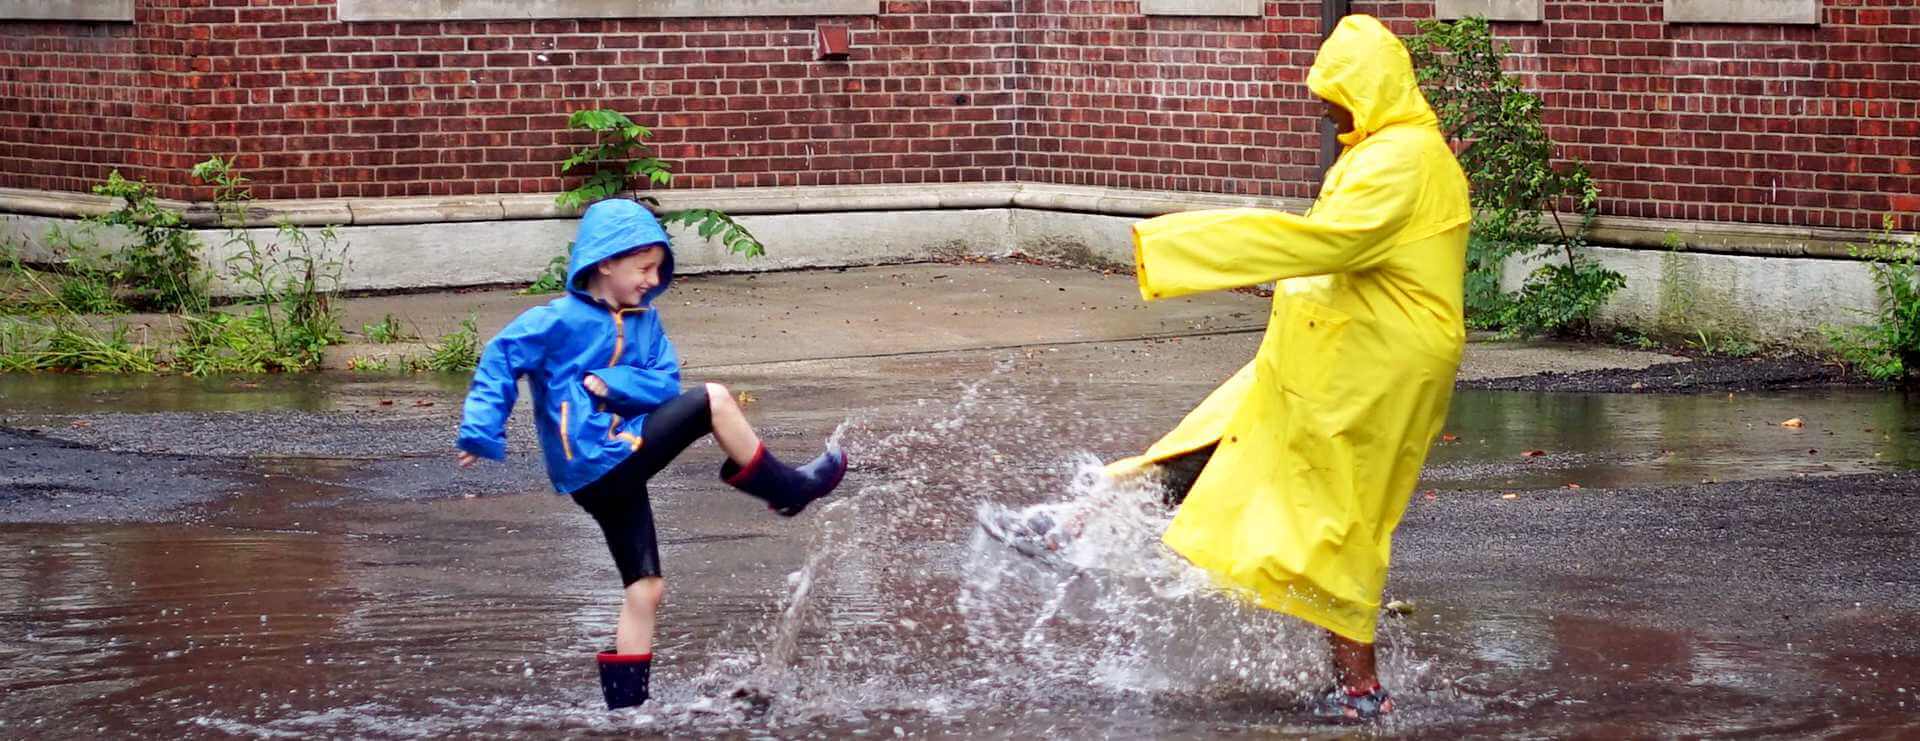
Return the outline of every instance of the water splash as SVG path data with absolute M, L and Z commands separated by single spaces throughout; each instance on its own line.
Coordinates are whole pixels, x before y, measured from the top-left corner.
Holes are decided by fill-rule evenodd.
M 1154 716 L 1171 703 L 1177 715 L 1280 714 L 1329 682 L 1323 634 L 1309 625 L 1248 605 L 1159 543 L 1171 515 L 1156 481 L 1112 481 L 1079 445 L 1105 434 L 1096 418 L 1037 415 L 1033 410 L 1069 408 L 1057 400 L 1024 396 L 989 379 L 963 385 L 956 401 L 906 429 L 877 437 L 863 420 L 839 430 L 856 463 L 856 490 L 821 508 L 805 565 L 790 575 L 778 619 L 761 630 L 761 653 L 715 667 L 698 681 L 705 691 L 740 698 L 775 727 L 827 721 L 860 722 L 907 713 L 928 721 L 997 717 L 1025 726 L 1027 711 L 1057 718 L 1097 718 L 1118 711 Z M 974 520 L 981 505 L 1036 506 L 1077 524 L 1082 535 L 1052 558 L 1035 560 L 983 535 Z M 1382 643 L 1396 672 L 1388 680 L 1410 688 L 1424 680 L 1425 666 L 1400 648 L 1406 636 L 1389 626 Z

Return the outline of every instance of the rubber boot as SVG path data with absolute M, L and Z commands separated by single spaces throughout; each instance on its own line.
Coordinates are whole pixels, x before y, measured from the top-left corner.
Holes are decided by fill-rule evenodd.
M 839 485 L 847 469 L 846 455 L 837 448 L 831 448 L 811 462 L 798 469 L 786 465 L 773 456 L 763 443 L 746 466 L 741 466 L 730 460 L 723 464 L 720 474 L 725 482 L 765 502 L 778 514 L 788 517 L 798 515 L 812 502 L 827 495 Z
M 650 669 L 653 654 L 620 654 L 610 650 L 600 652 L 597 657 L 604 698 L 610 710 L 639 706 L 649 699 Z

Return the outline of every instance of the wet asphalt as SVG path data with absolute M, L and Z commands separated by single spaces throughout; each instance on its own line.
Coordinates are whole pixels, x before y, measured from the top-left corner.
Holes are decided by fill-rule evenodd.
M 455 471 L 448 446 L 464 384 L 462 377 L 327 373 L 303 377 L 198 379 L 0 378 L 0 633 L 0 736 L 575 736 L 586 734 L 1117 736 L 1183 737 L 1341 735 L 1305 720 L 1298 703 L 1325 681 L 1315 635 L 1297 624 L 1141 579 L 1049 573 L 980 544 L 970 514 L 979 502 L 1022 504 L 1073 497 L 1075 456 L 1114 457 L 1139 449 L 1252 353 L 1263 308 L 1251 296 L 1134 311 L 1125 321 L 1065 301 L 1128 291 L 1127 278 L 1031 268 L 934 267 L 847 274 L 831 287 L 848 306 L 879 305 L 875 286 L 916 288 L 917 313 L 986 313 L 932 329 L 890 326 L 896 351 L 807 340 L 836 318 L 815 305 L 743 348 L 716 325 L 691 323 L 682 344 L 691 380 L 717 380 L 751 396 L 749 412 L 774 450 L 798 458 L 840 428 L 856 461 L 840 504 L 783 521 L 716 481 L 717 451 L 698 445 L 652 485 L 669 574 L 658 701 L 642 714 L 597 711 L 589 654 L 608 640 L 618 587 L 591 521 L 546 487 L 521 409 L 506 464 Z M 1481 346 L 1398 537 L 1388 597 L 1412 603 L 1411 615 L 1384 617 L 1383 652 L 1406 712 L 1369 732 L 1389 735 L 1883 737 L 1920 733 L 1920 445 L 1920 405 L 1894 391 L 1854 387 L 1786 363 L 1675 365 L 1658 356 L 1621 356 L 1613 368 L 1581 349 Z M 740 278 L 714 277 L 688 287 L 750 290 Z M 777 310 L 779 290 L 754 298 Z

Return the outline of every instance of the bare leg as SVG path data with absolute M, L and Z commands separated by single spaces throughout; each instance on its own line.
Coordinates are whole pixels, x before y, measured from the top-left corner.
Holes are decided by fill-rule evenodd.
M 620 654 L 646 654 L 652 652 L 656 611 L 664 596 L 664 580 L 658 576 L 640 579 L 627 587 L 616 631 L 616 652 Z
M 1330 632 L 1328 636 L 1336 679 L 1342 689 L 1352 693 L 1364 694 L 1379 686 L 1374 645 L 1352 641 Z
M 743 410 L 727 388 L 718 383 L 710 383 L 706 385 L 710 407 L 713 436 L 728 458 L 738 465 L 745 466 L 749 464 L 761 445 L 761 441 L 748 422 Z

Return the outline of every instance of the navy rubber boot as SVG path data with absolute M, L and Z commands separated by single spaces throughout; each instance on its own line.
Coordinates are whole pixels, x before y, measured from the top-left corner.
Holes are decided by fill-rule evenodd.
M 613 651 L 601 651 L 597 657 L 604 698 L 610 710 L 638 706 L 649 700 L 650 667 L 653 654 L 619 654 Z
M 832 447 L 808 464 L 797 469 L 780 462 L 762 443 L 747 466 L 743 467 L 730 460 L 723 464 L 720 474 L 725 482 L 765 502 L 779 515 L 790 517 L 800 514 L 809 504 L 833 491 L 843 479 L 848 465 L 844 452 Z

